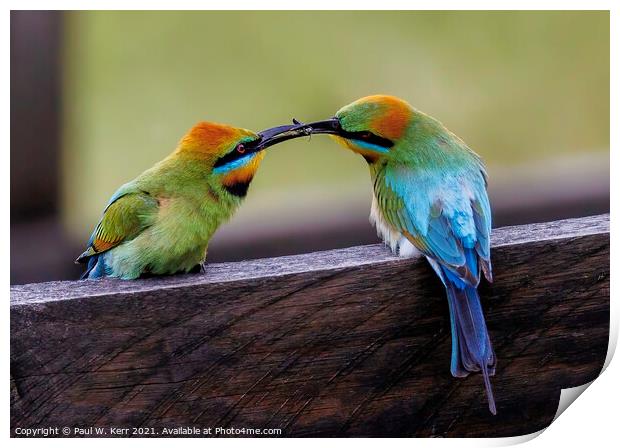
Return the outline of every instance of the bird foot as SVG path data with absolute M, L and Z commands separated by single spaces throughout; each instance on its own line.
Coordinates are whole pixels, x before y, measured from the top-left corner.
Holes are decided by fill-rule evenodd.
M 196 265 L 191 269 L 187 272 L 194 274 L 200 273 L 204 273 L 205 271 L 204 264 L 201 263 Z

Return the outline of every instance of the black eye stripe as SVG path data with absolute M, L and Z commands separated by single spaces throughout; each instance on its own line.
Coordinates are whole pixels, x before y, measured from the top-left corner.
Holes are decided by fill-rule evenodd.
M 391 140 L 378 136 L 368 131 L 349 132 L 342 130 L 340 133 L 341 136 L 349 139 L 353 139 L 362 141 L 382 147 L 386 148 L 390 148 L 395 145 Z
M 257 147 L 252 143 L 259 143 L 260 139 L 255 141 L 245 142 L 240 143 L 234 146 L 233 149 L 223 156 L 218 159 L 214 164 L 213 168 L 215 168 L 226 165 L 236 160 L 246 156 L 252 153 L 257 152 Z M 237 150 L 239 144 L 242 144 L 245 149 L 241 152 Z

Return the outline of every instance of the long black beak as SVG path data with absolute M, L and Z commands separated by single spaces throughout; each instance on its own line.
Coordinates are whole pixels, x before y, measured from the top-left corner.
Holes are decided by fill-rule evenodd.
M 294 124 L 292 125 L 285 125 L 271 128 L 258 132 L 261 139 L 257 142 L 257 146 L 256 150 L 262 150 L 281 142 L 292 139 L 309 135 L 311 133 L 306 125 L 298 124 Z
M 324 134 L 343 135 L 344 132 L 342 128 L 338 119 L 336 117 L 326 120 L 303 124 L 300 123 L 299 126 L 304 126 L 308 134 Z
M 255 142 L 254 151 L 260 151 L 279 143 L 289 140 L 314 134 L 330 134 L 341 135 L 345 134 L 341 127 L 338 118 L 331 118 L 331 119 L 309 123 L 301 123 L 294 120 L 294 124 L 274 127 L 259 132 L 260 139 Z

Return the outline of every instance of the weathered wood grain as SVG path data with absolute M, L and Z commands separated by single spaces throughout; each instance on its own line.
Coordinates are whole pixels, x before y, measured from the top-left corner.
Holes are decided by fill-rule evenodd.
M 424 259 L 397 259 L 380 245 L 245 262 L 207 265 L 203 274 L 125 282 L 109 280 L 22 285 L 11 287 L 11 428 L 57 427 L 168 427 L 280 428 L 283 436 L 513 436 L 537 431 L 552 422 L 561 389 L 592 381 L 602 369 L 607 349 L 609 318 L 609 216 L 602 216 L 498 229 L 493 234 L 494 283 L 480 288 L 489 328 L 499 360 L 494 383 L 499 414 L 494 417 L 488 411 L 479 374 L 456 380 L 449 373 L 450 335 L 448 311 L 443 289 Z

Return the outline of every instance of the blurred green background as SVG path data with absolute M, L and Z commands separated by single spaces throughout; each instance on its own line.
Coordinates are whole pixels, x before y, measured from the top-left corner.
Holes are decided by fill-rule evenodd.
M 187 12 L 97 12 L 68 12 L 57 15 L 59 114 L 57 205 L 52 213 L 65 240 L 79 253 L 107 201 L 116 188 L 171 152 L 182 135 L 198 120 L 218 121 L 255 130 L 289 122 L 293 116 L 303 121 L 327 118 L 343 105 L 368 94 L 387 93 L 399 96 L 439 119 L 484 157 L 489 167 L 491 196 L 498 225 L 574 216 L 609 210 L 609 13 L 605 12 Z M 323 249 L 377 241 L 367 221 L 371 193 L 365 161 L 320 135 L 309 141 L 301 139 L 271 149 L 239 214 L 216 235 L 208 260 L 237 259 Z M 37 273 L 36 280 L 70 276 L 53 272 L 47 276 Z M 34 277 L 16 275 L 16 281 L 31 281 Z

